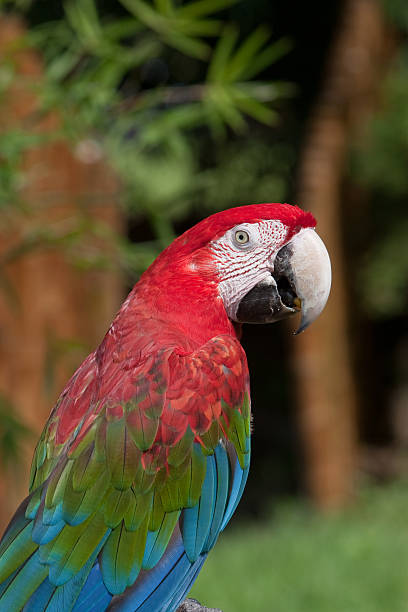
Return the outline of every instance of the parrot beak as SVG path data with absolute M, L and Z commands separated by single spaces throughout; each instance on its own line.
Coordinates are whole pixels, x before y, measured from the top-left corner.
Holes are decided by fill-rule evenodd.
M 301 311 L 301 319 L 300 324 L 295 334 L 302 332 L 317 318 L 324 308 L 330 291 L 331 281 L 331 268 L 329 256 L 323 242 L 313 228 L 306 228 L 301 230 L 285 245 L 277 252 L 273 264 L 273 273 L 250 290 L 242 299 L 237 310 L 236 317 L 237 322 L 258 323 L 269 323 L 292 316 Z
M 277 280 L 277 286 L 279 291 L 280 278 L 286 279 L 290 288 L 296 296 L 293 300 L 293 305 L 301 310 L 301 319 L 300 324 L 295 334 L 301 333 L 318 317 L 324 308 L 330 292 L 331 282 L 331 267 L 329 255 L 323 242 L 313 228 L 307 228 L 302 230 L 297 234 L 283 247 L 277 253 L 274 265 L 274 276 Z

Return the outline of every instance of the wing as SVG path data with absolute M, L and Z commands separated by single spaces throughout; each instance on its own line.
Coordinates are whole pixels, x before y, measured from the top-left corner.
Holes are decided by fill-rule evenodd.
M 184 353 L 175 347 L 153 350 L 143 359 L 146 349 L 103 351 L 87 359 L 64 391 L 47 425 L 37 448 L 33 463 L 30 495 L 17 512 L 0 545 L 0 609 L 51 610 L 150 610 L 174 610 L 192 583 L 208 551 L 232 514 L 240 498 L 248 470 L 250 422 L 248 376 L 245 355 L 238 341 L 228 336 L 219 336 L 194 352 Z

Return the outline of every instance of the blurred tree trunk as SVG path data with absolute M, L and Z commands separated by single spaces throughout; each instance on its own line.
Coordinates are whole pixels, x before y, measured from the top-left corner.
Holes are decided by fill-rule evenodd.
M 314 213 L 318 221 L 318 230 L 327 245 L 332 260 L 333 274 L 332 292 L 323 315 L 313 326 L 293 342 L 293 354 L 298 396 L 300 430 L 303 438 L 307 485 L 312 498 L 321 508 L 333 508 L 344 504 L 351 496 L 355 471 L 357 436 L 357 404 L 348 333 L 348 305 L 346 299 L 344 259 L 342 240 L 343 206 L 342 184 L 350 141 L 364 124 L 377 100 L 384 68 L 390 55 L 390 33 L 387 28 L 379 4 L 373 0 L 347 0 L 329 60 L 323 86 L 308 127 L 299 169 L 297 199 L 301 206 Z
M 98 344 L 121 300 L 122 286 L 118 274 L 107 270 L 84 270 L 70 262 L 58 244 L 41 245 L 5 263 L 13 248 L 42 230 L 68 233 L 78 217 L 105 223 L 116 232 L 121 226 L 117 205 L 118 182 L 106 166 L 96 143 L 89 141 L 81 143 L 74 154 L 63 140 L 49 139 L 24 151 L 22 167 L 24 182 L 20 195 L 21 203 L 4 203 L 0 226 L 3 287 L 0 291 L 0 392 L 13 403 L 21 421 L 35 433 L 25 445 L 20 465 L 0 468 L 0 531 L 27 491 L 29 467 L 34 446 L 55 400 L 67 379 L 85 355 Z M 57 113 L 39 114 L 38 101 L 34 88 L 41 85 L 42 64 L 36 53 L 20 44 L 24 29 L 20 22 L 3 17 L 0 21 L 0 55 L 3 65 L 12 65 L 15 72 L 12 84 L 0 100 L 0 127 L 2 131 L 15 129 L 46 136 L 58 129 L 60 122 Z M 96 238 L 91 238 L 84 247 L 91 253 L 101 247 Z M 11 291 L 4 291 L 5 280 Z

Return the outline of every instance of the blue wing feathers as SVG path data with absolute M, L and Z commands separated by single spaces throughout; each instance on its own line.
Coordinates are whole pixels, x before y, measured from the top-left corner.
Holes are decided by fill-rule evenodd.
M 61 531 L 66 524 L 62 521 L 57 522 L 54 524 L 45 524 L 40 521 L 42 520 L 36 520 L 33 527 L 31 536 L 33 541 L 40 545 L 46 544 L 55 538 Z
M 210 530 L 213 518 L 216 498 L 216 487 L 217 477 L 215 460 L 213 455 L 210 455 L 207 460 L 207 467 L 202 494 L 199 503 L 199 512 L 196 536 L 196 541 L 194 561 L 196 561 L 198 557 L 202 552 Z
M 151 612 L 154 610 L 160 612 L 168 609 L 168 604 L 174 592 L 177 592 L 178 587 L 191 567 L 191 563 L 184 552 L 167 574 L 162 579 L 154 591 L 152 591 L 142 604 L 137 608 L 137 612 Z M 134 608 L 130 608 L 128 612 L 133 612 Z
M 32 594 L 41 584 L 45 579 L 48 573 L 48 568 L 41 564 L 37 550 L 19 569 L 2 594 L 0 602 L 0 609 L 5 611 L 18 610 L 22 609 Z
M 227 454 L 223 446 L 219 445 L 215 448 L 214 459 L 216 467 L 215 471 L 216 477 L 216 487 L 215 504 L 212 521 L 207 540 L 204 546 L 205 552 L 208 552 L 214 545 L 220 532 L 228 496 L 230 477 L 230 469 Z
M 174 511 L 176 512 L 166 513 L 159 530 L 152 532 L 148 532 L 145 551 L 142 565 L 143 569 L 150 569 L 156 565 L 162 556 L 168 544 L 177 522 L 180 515 L 180 511 Z
M 211 454 L 207 459 L 207 468 L 202 490 L 202 494 L 199 502 L 194 507 L 185 509 L 182 514 L 182 531 L 184 546 L 188 557 L 192 563 L 195 562 L 202 551 L 211 526 L 215 502 L 216 477 L 215 462 L 214 458 Z
M 108 611 L 114 610 L 116 612 L 133 612 L 137 610 L 139 612 L 140 606 L 144 604 L 148 597 L 159 587 L 161 583 L 167 576 L 172 574 L 172 571 L 184 554 L 184 547 L 179 529 L 176 527 L 165 553 L 157 565 L 152 569 L 148 571 L 142 570 L 135 584 L 128 588 L 124 594 L 113 598 Z M 170 587 L 170 579 L 168 584 Z
M 46 612 L 60 612 L 66 610 L 72 610 L 73 607 L 86 582 L 88 576 L 95 562 L 96 557 L 103 544 L 101 543 L 87 562 L 77 574 L 62 586 L 54 587 L 54 590 L 45 609 Z M 35 612 L 39 609 L 34 607 L 31 609 Z
M 0 598 L 6 590 L 9 585 L 12 581 L 18 572 L 20 570 L 15 570 L 9 577 L 0 584 Z
M 249 471 L 249 462 L 250 454 L 249 437 L 247 440 L 247 454 L 246 467 L 243 469 L 240 465 L 237 458 L 233 461 L 230 462 L 233 471 L 228 503 L 221 527 L 221 531 L 223 530 L 231 518 L 241 498 L 247 479 Z
M 206 560 L 207 554 L 202 554 L 197 560 L 190 568 L 187 572 L 184 579 L 173 596 L 167 608 L 166 612 L 172 612 L 177 609 L 180 604 L 185 598 L 187 594 L 190 590 L 200 571 L 205 560 Z
M 49 602 L 56 588 L 49 580 L 47 577 L 36 590 L 32 595 L 23 608 L 23 612 L 33 612 L 37 610 L 46 610 Z
M 84 586 L 75 604 L 72 612 L 101 612 L 107 608 L 112 599 L 112 595 L 108 590 L 103 581 L 101 571 L 98 560 L 92 568 L 88 576 Z

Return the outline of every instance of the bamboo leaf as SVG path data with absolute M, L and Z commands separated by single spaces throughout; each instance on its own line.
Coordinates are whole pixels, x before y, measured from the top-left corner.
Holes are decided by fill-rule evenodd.
M 222 25 L 220 21 L 216 20 L 207 19 L 197 20 L 184 19 L 182 20 L 178 20 L 178 25 L 179 31 L 184 33 L 190 36 L 215 36 L 219 31 Z
M 178 9 L 178 15 L 187 18 L 195 18 L 212 14 L 222 10 L 239 2 L 242 0 L 197 0 L 199 1 L 191 2 L 183 6 Z
M 154 1 L 157 11 L 166 16 L 173 16 L 175 12 L 175 8 L 173 4 L 172 0 L 154 0 Z
M 237 107 L 232 104 L 224 104 L 219 106 L 219 110 L 220 114 L 225 121 L 234 131 L 239 133 L 244 131 L 246 126 L 246 122 L 244 117 Z
M 97 46 L 101 43 L 102 37 L 102 33 L 97 12 L 93 0 L 81 0 L 81 4 L 73 1 L 65 3 L 64 8 L 69 23 L 85 45 L 92 48 Z
M 204 116 L 203 107 L 199 104 L 191 104 L 171 109 L 160 115 L 144 129 L 140 136 L 141 142 L 145 145 L 150 145 L 155 144 L 166 138 L 172 132 L 182 129 L 192 128 L 202 123 Z
M 167 43 L 182 52 L 198 59 L 204 59 L 209 56 L 211 49 L 209 45 L 200 40 L 184 35 L 179 32 L 169 32 L 165 38 Z
M 78 63 L 80 59 L 81 55 L 78 50 L 73 46 L 64 53 L 55 56 L 52 61 L 48 64 L 47 69 L 47 76 L 52 79 L 56 81 L 63 79 L 71 72 Z
M 112 41 L 118 41 L 123 38 L 131 36 L 139 32 L 144 29 L 142 25 L 139 20 L 132 17 L 127 17 L 122 19 L 113 21 L 108 23 L 104 25 L 103 31 L 105 36 L 109 37 Z
M 207 76 L 207 81 L 214 82 L 220 82 L 224 80 L 227 66 L 238 37 L 238 31 L 235 26 L 229 25 L 225 29 L 217 45 L 208 69 Z
M 269 31 L 263 26 L 260 27 L 248 36 L 248 37 L 241 45 L 235 53 L 228 65 L 225 75 L 228 81 L 234 81 L 241 78 L 243 70 L 251 63 L 259 49 L 264 45 L 269 38 Z
M 154 30 L 160 32 L 167 29 L 166 26 L 166 19 L 145 2 L 141 0 L 119 0 L 122 5 L 132 14 L 145 24 Z
M 252 59 L 254 60 L 244 68 L 241 74 L 241 78 L 247 80 L 251 79 L 274 63 L 289 52 L 292 48 L 292 42 L 287 38 L 282 38 L 264 49 L 264 50 Z
M 207 99 L 209 104 L 213 105 L 214 109 L 225 122 L 228 125 L 236 132 L 241 132 L 245 127 L 246 123 L 243 115 L 234 103 L 230 88 L 225 87 L 221 85 L 218 85 L 211 88 Z
M 278 117 L 277 112 L 268 107 L 263 103 L 250 96 L 246 95 L 241 91 L 238 91 L 234 98 L 237 107 L 248 115 L 260 122 L 268 125 L 272 125 L 276 124 Z

